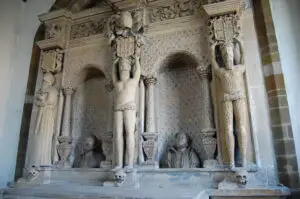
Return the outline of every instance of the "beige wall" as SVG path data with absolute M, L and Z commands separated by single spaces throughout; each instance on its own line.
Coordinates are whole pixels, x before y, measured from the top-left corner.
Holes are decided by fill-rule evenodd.
M 5 187 L 6 183 L 13 180 L 16 161 L 22 111 L 25 95 L 26 86 L 28 75 L 33 41 L 36 31 L 39 26 L 38 15 L 48 11 L 54 0 L 31 0 L 25 3 L 20 0 L 0 0 L 0 85 L 0 91 L 1 95 L 0 100 L 0 169 L 0 188 Z

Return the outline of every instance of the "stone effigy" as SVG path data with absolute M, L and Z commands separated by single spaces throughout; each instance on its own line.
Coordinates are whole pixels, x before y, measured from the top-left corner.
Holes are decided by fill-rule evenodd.
M 222 59 L 225 67 L 219 65 L 216 60 L 216 43 L 211 46 L 212 56 L 212 67 L 215 75 L 220 81 L 221 85 L 220 92 L 222 108 L 222 114 L 221 116 L 224 122 L 224 133 L 223 138 L 221 144 L 225 146 L 226 151 L 222 152 L 227 154 L 229 158 L 229 162 L 224 164 L 229 164 L 230 169 L 235 167 L 235 147 L 233 129 L 233 117 L 235 117 L 238 133 L 238 141 L 239 147 L 241 154 L 243 167 L 247 166 L 246 151 L 247 147 L 246 136 L 246 121 L 247 117 L 246 98 L 246 94 L 244 82 L 244 78 L 245 68 L 242 47 L 241 48 L 241 55 L 236 51 L 233 43 L 222 43 L 219 45 Z M 237 39 L 236 40 L 241 47 L 241 42 Z
M 116 165 L 115 169 L 120 169 L 124 167 L 124 163 L 126 164 L 126 169 L 130 170 L 133 168 L 135 156 L 135 138 L 134 136 L 136 124 L 136 104 L 135 100 L 136 92 L 139 82 L 141 73 L 140 62 L 140 48 L 141 44 L 132 31 L 133 23 L 131 13 L 127 12 L 123 12 L 120 14 L 112 17 L 116 19 L 114 25 L 111 25 L 111 20 L 109 23 L 109 40 L 114 52 L 113 61 L 114 61 L 112 69 L 112 80 L 114 87 L 115 96 L 114 105 L 114 137 L 115 145 Z M 128 158 L 124 162 L 125 157 Z M 123 135 L 125 131 L 125 137 Z
M 52 149 L 53 144 L 52 140 L 54 135 L 57 109 L 58 92 L 54 85 L 55 81 L 55 77 L 50 73 L 45 73 L 43 79 L 43 83 L 42 87 L 36 95 L 36 99 L 35 102 L 38 108 L 38 110 L 35 130 L 34 133 L 35 138 L 34 146 L 35 150 L 31 157 L 31 165 L 38 165 L 51 166 L 53 162 L 52 161 L 52 153 L 53 147 Z
M 163 161 L 166 167 L 171 168 L 197 168 L 201 166 L 199 157 L 198 156 L 194 149 L 191 147 L 191 143 L 190 139 L 187 134 L 183 133 L 177 133 L 175 136 L 175 144 L 169 147 L 167 150 Z

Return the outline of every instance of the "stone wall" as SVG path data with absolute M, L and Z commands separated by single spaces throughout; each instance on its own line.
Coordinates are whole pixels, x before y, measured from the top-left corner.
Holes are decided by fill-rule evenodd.
M 40 23 L 37 17 L 38 14 L 48 11 L 53 1 L 51 0 L 36 0 L 25 3 L 17 0 L 6 1 L 1 4 L 0 13 L 1 32 L 0 37 L 1 44 L 0 51 L 0 69 L 1 83 L 0 90 L 1 94 L 0 105 L 0 157 L 1 161 L 0 168 L 0 188 L 5 187 L 7 182 L 12 181 L 14 176 L 20 129 L 22 115 L 22 111 L 24 103 L 26 87 L 26 83 L 28 76 L 32 47 L 35 34 Z
M 271 124 L 273 135 L 273 140 L 276 157 L 279 180 L 285 185 L 292 187 L 297 187 L 299 178 L 294 139 L 291 123 L 290 111 L 288 106 L 288 102 L 284 77 L 282 70 L 281 61 L 278 48 L 277 40 L 274 27 L 269 1 L 254 1 L 254 8 L 255 12 L 256 26 L 260 48 L 260 51 L 264 74 L 265 84 L 268 96 Z

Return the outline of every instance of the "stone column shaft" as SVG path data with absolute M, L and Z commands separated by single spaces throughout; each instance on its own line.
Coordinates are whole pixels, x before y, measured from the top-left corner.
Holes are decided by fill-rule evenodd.
M 156 83 L 156 78 L 151 77 L 145 79 L 146 91 L 146 132 L 151 133 L 149 132 L 154 133 L 155 131 L 155 113 L 154 96 L 154 87 Z
M 71 136 L 71 98 L 73 91 L 73 89 L 71 88 L 64 88 L 63 91 L 65 95 L 65 104 L 64 108 L 63 123 L 62 132 L 61 136 L 65 136 L 67 137 Z

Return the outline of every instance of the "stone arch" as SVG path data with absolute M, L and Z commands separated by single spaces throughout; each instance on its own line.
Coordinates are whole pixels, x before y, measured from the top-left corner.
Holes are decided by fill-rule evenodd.
M 167 145 L 173 143 L 174 135 L 179 132 L 183 132 L 188 133 L 193 140 L 193 146 L 200 156 L 202 153 L 201 142 L 199 134 L 201 130 L 207 128 L 205 114 L 206 108 L 203 104 L 207 97 L 204 93 L 202 83 L 197 73 L 196 68 L 199 64 L 198 59 L 192 53 L 185 51 L 178 51 L 172 53 L 165 57 L 165 58 L 157 68 L 157 73 L 156 100 L 158 108 L 157 117 L 160 119 L 157 121 L 158 131 L 160 132 L 159 157 L 162 157 L 162 153 L 164 152 Z
M 71 76 L 69 76 L 63 80 L 63 87 L 67 87 L 69 86 L 75 89 L 86 81 L 90 79 L 99 77 L 102 78 L 107 79 L 105 74 L 103 71 L 105 70 L 101 66 L 93 64 L 86 64 L 88 65 L 84 65 L 81 69 L 79 67 L 79 71 L 74 71 L 73 75 Z
M 82 142 L 87 136 L 91 135 L 95 136 L 98 140 L 101 140 L 103 136 L 101 136 L 109 130 L 109 118 L 108 116 L 112 102 L 109 94 L 106 89 L 107 82 L 104 73 L 97 66 L 93 65 L 86 65 L 81 71 L 78 76 L 75 89 L 72 99 L 72 135 L 75 141 L 76 147 L 74 153 L 74 158 L 82 149 Z
M 198 67 L 199 62 L 195 55 L 194 56 L 191 52 L 185 51 L 176 51 L 178 52 L 174 52 L 168 55 L 158 66 L 157 72 L 160 73 L 165 71 L 169 69 L 178 69 L 186 67 L 190 67 L 196 69 L 197 65 Z

